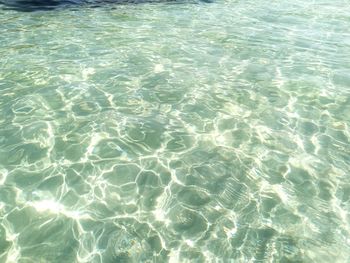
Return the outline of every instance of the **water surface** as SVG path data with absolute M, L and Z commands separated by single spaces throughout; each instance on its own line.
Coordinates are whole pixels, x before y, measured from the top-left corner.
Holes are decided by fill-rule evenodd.
M 177 4 L 106 5 L 99 8 L 59 8 L 54 10 L 24 13 L 13 10 L 0 10 L 0 262 L 256 262 L 348 262 L 350 255 L 350 7 L 346 0 L 293 1 L 219 0 L 209 4 L 188 2 Z

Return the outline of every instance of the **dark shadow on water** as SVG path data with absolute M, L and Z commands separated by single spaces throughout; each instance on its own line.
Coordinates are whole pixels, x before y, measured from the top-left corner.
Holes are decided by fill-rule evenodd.
M 125 5 L 130 4 L 155 3 L 175 3 L 173 4 L 182 3 L 200 3 L 198 2 L 211 3 L 212 0 L 159 0 L 0 0 L 0 8 L 14 10 L 24 12 L 45 11 L 54 10 L 58 8 L 64 8 L 81 7 L 86 6 L 92 8 L 100 7 L 105 5 L 112 4 L 116 5 L 121 4 Z

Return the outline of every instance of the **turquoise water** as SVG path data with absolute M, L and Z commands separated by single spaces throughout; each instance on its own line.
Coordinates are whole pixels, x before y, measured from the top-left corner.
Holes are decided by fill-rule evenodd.
M 299 1 L 218 0 L 211 4 L 187 2 L 177 4 L 107 5 L 97 8 L 60 8 L 52 11 L 24 13 L 11 10 L 0 10 L 0 262 L 172 262 L 350 262 L 350 6 L 348 1 L 337 0 Z

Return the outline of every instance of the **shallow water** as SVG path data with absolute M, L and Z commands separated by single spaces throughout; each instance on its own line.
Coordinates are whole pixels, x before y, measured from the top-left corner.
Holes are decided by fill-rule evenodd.
M 219 0 L 209 4 L 200 3 L 123 5 L 108 5 L 98 8 L 60 8 L 52 11 L 24 13 L 0 9 L 0 262 L 331 262 L 349 262 L 350 249 L 350 5 L 346 0 L 294 1 L 249 1 Z

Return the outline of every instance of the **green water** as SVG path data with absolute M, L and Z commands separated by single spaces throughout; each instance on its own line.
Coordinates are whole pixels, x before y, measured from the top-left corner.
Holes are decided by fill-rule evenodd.
M 107 5 L 100 8 L 66 8 L 45 12 L 24 13 L 0 9 L 0 262 L 58 262 L 162 262 L 350 262 L 350 6 L 347 0 L 292 1 L 218 0 L 210 4 L 181 3 L 177 4 Z

